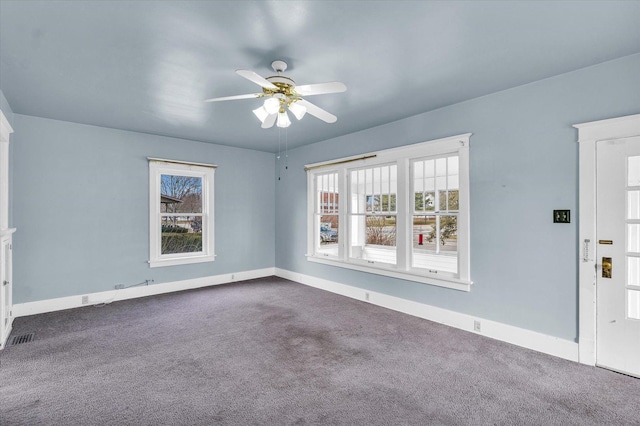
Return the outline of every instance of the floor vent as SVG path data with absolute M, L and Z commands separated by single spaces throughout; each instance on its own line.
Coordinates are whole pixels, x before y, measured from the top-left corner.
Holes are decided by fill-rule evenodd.
M 13 346 L 33 341 L 34 335 L 34 333 L 27 333 L 29 334 L 25 334 L 14 336 L 13 336 L 8 345 L 9 346 Z

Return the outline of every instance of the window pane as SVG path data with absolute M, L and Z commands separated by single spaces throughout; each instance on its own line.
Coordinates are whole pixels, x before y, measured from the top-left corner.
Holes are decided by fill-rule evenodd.
M 389 173 L 388 177 L 389 181 L 389 195 L 390 199 L 389 206 L 389 212 L 396 212 L 397 210 L 396 202 L 397 186 L 397 165 L 393 165 L 389 167 Z
M 458 156 L 452 156 L 447 159 L 448 163 L 448 175 L 451 176 L 457 176 L 459 173 L 459 163 Z
M 350 209 L 351 213 L 355 213 L 359 212 L 359 201 L 357 195 L 359 193 L 358 186 L 358 175 L 357 171 L 351 171 L 350 176 L 350 184 L 351 204 Z
M 339 216 L 337 215 L 326 215 L 320 217 L 320 233 L 321 237 L 320 240 L 323 245 L 336 243 L 338 242 Z
M 161 254 L 189 253 L 202 252 L 202 216 L 170 216 L 172 217 L 163 216 L 161 219 L 161 233 L 162 237 Z
M 202 213 L 202 177 L 197 177 L 161 174 L 161 195 L 160 200 L 162 213 Z
M 628 158 L 628 186 L 640 186 L 640 156 L 634 156 Z
M 337 173 L 329 173 L 323 175 L 317 176 L 316 183 L 316 189 L 318 208 L 317 213 L 337 213 L 339 205 L 338 182 Z
M 628 261 L 628 270 L 627 285 L 632 286 L 640 286 L 640 258 L 632 257 L 627 257 Z
M 459 210 L 459 191 L 457 190 L 450 190 L 448 194 L 448 209 L 452 211 Z
M 425 178 L 433 178 L 435 175 L 435 164 L 434 160 L 426 160 L 424 163 L 424 172 Z
M 376 210 L 379 199 L 378 197 L 371 195 L 367 195 L 366 198 L 366 207 L 367 205 L 366 211 L 368 212 L 372 212 Z
M 424 161 L 417 161 L 413 163 L 413 184 L 414 192 L 419 193 L 424 192 Z
M 413 245 L 414 249 L 427 249 L 425 250 L 435 251 L 436 247 L 435 231 L 436 225 L 436 216 L 413 216 Z
M 339 215 L 325 215 L 320 217 L 320 223 L 318 239 L 319 245 L 318 252 L 323 253 L 328 253 L 336 256 L 338 255 L 339 239 Z
M 628 224 L 627 227 L 628 231 L 627 232 L 628 247 L 627 251 L 634 253 L 640 253 L 640 224 Z
M 437 271 L 456 273 L 458 269 L 457 260 L 457 216 L 413 216 L 413 237 L 412 266 L 416 268 L 422 268 Z
M 395 216 L 366 216 L 366 244 L 371 245 L 396 246 L 396 223 Z
M 453 252 L 457 252 L 457 216 L 441 216 L 439 225 L 440 229 L 440 251 Z
M 374 167 L 357 171 L 351 171 L 351 213 L 378 212 L 396 212 L 397 172 L 397 165 Z
M 425 206 L 424 210 L 430 212 L 434 211 L 435 209 L 435 191 L 429 191 L 424 193 L 424 206 Z
M 446 158 L 438 158 L 436 161 L 436 179 L 435 183 L 436 187 L 436 190 L 441 191 L 446 190 L 447 186 L 446 182 L 447 162 Z M 447 205 L 442 203 L 443 199 L 440 199 L 438 204 L 436 208 L 439 210 L 445 210 Z
M 447 192 L 448 191 L 442 190 L 440 191 L 439 192 L 439 203 L 440 209 L 441 211 L 448 210 L 448 201 L 447 203 L 448 196 Z
M 389 197 L 390 191 L 390 170 L 389 166 L 385 166 L 380 169 L 381 171 L 381 208 L 383 212 L 390 212 L 390 201 Z
M 627 290 L 628 304 L 628 317 L 634 319 L 640 319 L 640 291 L 634 290 Z
M 377 167 L 373 169 L 373 194 L 377 202 L 375 203 L 374 208 L 375 211 L 381 211 L 381 206 L 382 202 L 381 197 L 381 168 Z
M 447 187 L 449 191 L 459 189 L 459 170 L 458 158 L 459 157 L 456 156 L 447 158 L 448 174 L 447 183 Z
M 413 172 L 412 181 L 414 194 L 413 195 L 413 206 L 414 212 L 434 211 L 435 203 L 435 181 L 434 174 L 435 160 L 422 160 L 413 162 Z
M 414 195 L 414 211 L 418 212 L 423 211 L 424 211 L 425 207 L 424 202 L 424 196 L 423 192 L 419 191 L 421 192 L 415 192 Z
M 627 219 L 640 219 L 640 191 L 628 191 L 628 210 Z

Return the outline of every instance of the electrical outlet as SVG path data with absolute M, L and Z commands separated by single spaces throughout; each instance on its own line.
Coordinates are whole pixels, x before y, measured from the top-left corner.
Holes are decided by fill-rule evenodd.
M 365 300 L 368 301 L 370 300 L 370 294 L 369 292 L 365 292 Z
M 115 289 L 124 289 L 124 284 L 119 284 L 115 286 Z
M 85 296 L 82 296 L 81 300 L 81 304 L 88 304 L 89 302 L 89 297 L 87 295 L 83 295 Z
M 474 320 L 474 331 L 479 332 L 481 332 L 481 322 L 478 320 Z

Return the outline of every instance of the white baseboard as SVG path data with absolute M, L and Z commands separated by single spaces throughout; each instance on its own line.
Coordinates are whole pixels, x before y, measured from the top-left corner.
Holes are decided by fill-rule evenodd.
M 380 293 L 282 269 L 275 267 L 275 275 L 287 279 L 352 298 L 411 315 L 512 344 L 573 361 L 578 362 L 578 349 L 579 345 L 575 342 L 490 320 L 480 318 Z M 474 331 L 474 321 L 480 321 L 481 332 Z
M 265 268 L 263 269 L 237 272 L 178 281 L 107 291 L 23 303 L 13 305 L 13 317 L 19 317 L 44 313 L 105 303 L 173 292 L 210 286 L 276 275 L 275 268 Z M 83 295 L 88 297 L 88 302 L 83 304 L 82 299 Z

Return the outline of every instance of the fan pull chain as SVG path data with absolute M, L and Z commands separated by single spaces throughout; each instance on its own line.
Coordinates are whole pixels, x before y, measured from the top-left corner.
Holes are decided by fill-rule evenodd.
M 278 177 L 279 182 L 281 179 L 281 167 L 280 163 L 281 151 L 281 128 L 278 127 L 278 153 L 277 157 Z

